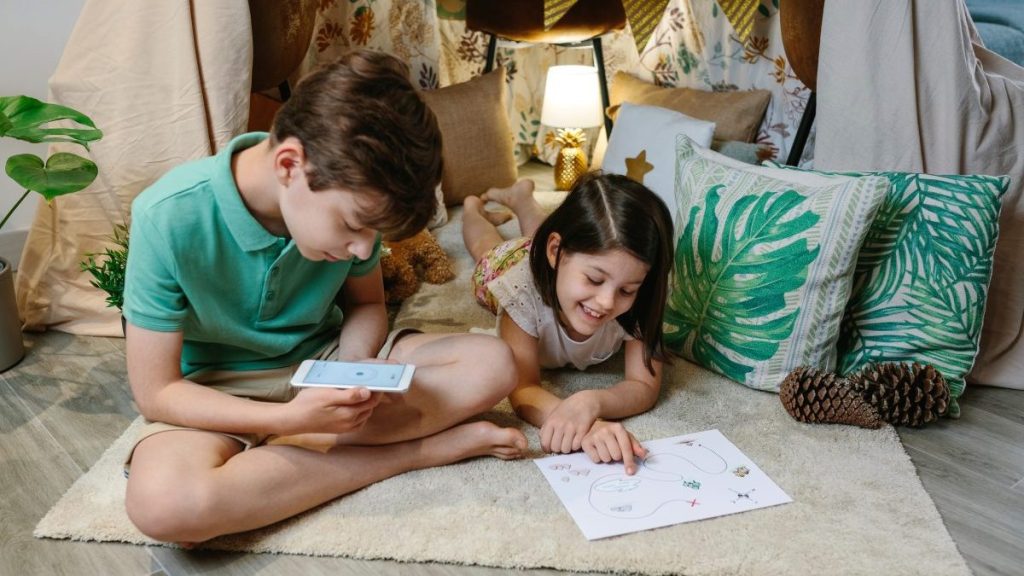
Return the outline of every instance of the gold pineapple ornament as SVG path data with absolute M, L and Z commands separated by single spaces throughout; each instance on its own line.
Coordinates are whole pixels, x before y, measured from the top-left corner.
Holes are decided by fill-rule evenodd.
M 557 156 L 555 167 L 555 190 L 564 191 L 570 190 L 580 176 L 586 173 L 588 166 L 587 155 L 583 148 L 586 138 L 582 129 L 574 128 L 572 129 L 559 129 L 555 141 L 562 146 Z
M 920 427 L 935 421 L 948 410 L 950 395 L 948 384 L 940 372 L 931 365 L 911 364 L 891 362 L 869 365 L 850 378 L 854 390 L 866 401 L 875 406 L 882 418 L 893 425 L 900 426 Z
M 881 427 L 883 423 L 877 410 L 863 398 L 850 384 L 847 380 L 833 373 L 828 373 L 809 367 L 799 367 L 789 374 L 783 382 L 780 389 L 780 400 L 787 412 L 796 420 L 809 423 L 828 423 L 847 424 L 874 429 Z

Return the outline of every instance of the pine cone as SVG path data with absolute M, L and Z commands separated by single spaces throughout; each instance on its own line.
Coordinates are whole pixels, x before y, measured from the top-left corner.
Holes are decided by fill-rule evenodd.
M 915 362 L 911 366 L 904 363 L 886 363 L 869 365 L 851 378 L 852 385 L 862 398 L 876 408 L 883 419 L 893 425 L 919 427 L 936 420 L 947 411 L 950 399 L 949 387 L 941 373 L 931 365 L 923 366 Z
M 826 373 L 810 367 L 800 367 L 790 373 L 782 383 L 780 391 L 780 399 L 787 412 L 798 421 L 812 423 L 830 423 L 849 424 L 872 429 L 881 427 L 883 423 L 874 407 L 864 401 L 847 380 L 832 373 Z

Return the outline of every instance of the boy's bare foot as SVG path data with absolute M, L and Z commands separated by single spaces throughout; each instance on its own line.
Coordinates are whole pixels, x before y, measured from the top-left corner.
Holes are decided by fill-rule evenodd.
M 470 195 L 463 202 L 464 209 L 468 211 L 471 210 L 477 212 L 485 218 L 489 222 L 496 227 L 500 226 L 510 220 L 514 217 L 512 213 L 506 209 L 494 210 L 489 210 L 484 208 L 484 200 L 479 197 Z
M 423 452 L 429 454 L 436 454 L 445 464 L 479 456 L 492 456 L 506 460 L 522 458 L 526 453 L 528 442 L 523 432 L 515 428 L 502 428 L 490 422 L 478 421 L 459 425 L 423 439 Z
M 527 178 L 519 180 L 511 186 L 504 188 L 491 188 L 480 197 L 483 202 L 492 201 L 502 204 L 516 211 L 518 205 L 525 201 L 532 202 L 535 185 L 534 181 Z

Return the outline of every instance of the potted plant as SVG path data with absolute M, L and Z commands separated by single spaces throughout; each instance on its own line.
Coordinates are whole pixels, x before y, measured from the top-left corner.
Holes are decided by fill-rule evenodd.
M 0 96 L 0 137 L 7 137 L 31 143 L 61 142 L 79 144 L 88 150 L 89 143 L 101 139 L 102 133 L 89 117 L 71 108 L 43 102 L 27 96 Z M 35 154 L 16 154 L 6 160 L 5 173 L 25 190 L 0 222 L 1 231 L 14 212 L 31 192 L 37 192 L 50 201 L 59 196 L 79 191 L 92 183 L 98 173 L 97 165 L 90 160 L 69 152 L 58 152 L 49 156 L 45 162 Z M 16 364 L 25 354 L 13 284 L 12 265 L 0 256 L 0 373 Z M 71 121 L 71 128 L 65 124 L 59 127 L 47 125 L 58 121 Z

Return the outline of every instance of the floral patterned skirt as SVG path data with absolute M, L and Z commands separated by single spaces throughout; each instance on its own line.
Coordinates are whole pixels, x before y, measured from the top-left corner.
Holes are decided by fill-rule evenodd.
M 472 275 L 472 282 L 475 298 L 479 304 L 496 315 L 499 307 L 496 299 L 487 287 L 488 283 L 497 278 L 528 256 L 533 239 L 526 237 L 521 237 L 508 240 L 496 246 L 483 255 L 476 265 Z

